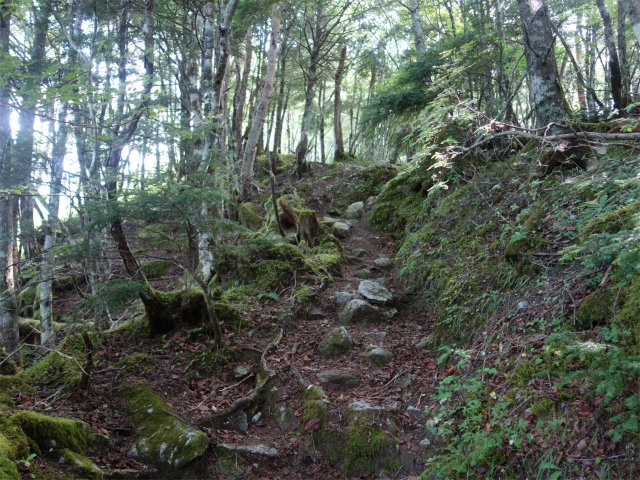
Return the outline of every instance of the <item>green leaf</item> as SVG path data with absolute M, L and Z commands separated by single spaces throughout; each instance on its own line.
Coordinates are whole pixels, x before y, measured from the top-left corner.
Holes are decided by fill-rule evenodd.
M 266 293 L 260 294 L 258 295 L 258 299 L 261 300 L 264 298 L 269 299 L 277 303 L 279 302 L 279 297 L 276 293 L 270 292 L 272 293 Z

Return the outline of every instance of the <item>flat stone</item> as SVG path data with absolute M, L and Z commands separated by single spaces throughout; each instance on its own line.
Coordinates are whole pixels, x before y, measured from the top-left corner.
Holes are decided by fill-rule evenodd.
M 327 318 L 330 316 L 329 315 L 317 309 L 312 309 L 307 315 L 309 319 L 322 319 Z
M 391 303 L 393 296 L 386 288 L 373 281 L 367 280 L 363 280 L 358 287 L 358 293 L 365 299 L 374 304 L 385 305 Z
M 343 239 L 348 237 L 350 233 L 350 228 L 351 228 L 348 224 L 341 222 L 335 222 L 333 225 L 332 230 L 332 234 L 336 237 L 340 239 Z
M 351 251 L 352 256 L 359 258 L 363 258 L 368 256 L 368 252 L 366 250 L 362 249 L 352 249 L 352 253 Z
M 246 413 L 241 411 L 231 416 L 227 422 L 228 427 L 234 430 L 239 431 L 246 432 L 248 429 L 248 419 Z
M 360 383 L 359 377 L 349 374 L 332 371 L 326 371 L 315 374 L 321 384 L 327 387 L 330 387 L 336 390 L 344 390 L 357 387 Z
M 378 411 L 383 411 L 387 410 L 384 407 L 372 405 L 366 401 L 360 400 L 349 404 L 348 409 L 355 412 Z
M 341 324 L 345 325 L 360 324 L 366 324 L 380 322 L 384 317 L 380 310 L 367 302 L 359 299 L 353 299 L 346 304 L 338 313 L 338 318 Z
M 384 316 L 390 319 L 395 317 L 398 313 L 398 312 L 395 308 L 391 307 L 385 307 L 387 308 L 382 308 L 381 310 Z
M 381 368 L 385 366 L 390 363 L 393 358 L 392 352 L 384 348 L 373 345 L 370 345 L 367 349 L 365 355 L 365 359 L 375 368 Z
M 387 257 L 381 257 L 375 260 L 374 260 L 373 264 L 374 266 L 384 270 L 388 270 L 392 269 L 393 265 L 393 261 L 391 258 Z
M 423 337 L 416 345 L 417 348 L 421 350 L 428 348 L 429 346 L 433 344 L 433 340 L 429 337 Z
M 354 299 L 359 299 L 359 295 L 353 293 L 347 292 L 338 292 L 335 294 L 336 304 L 340 307 L 341 307 L 350 301 Z
M 392 282 L 392 278 L 390 277 L 380 277 L 382 278 L 375 279 L 375 282 L 383 286 L 390 285 Z
M 407 387 L 411 386 L 413 382 L 413 378 L 410 376 L 402 376 L 397 379 L 397 383 L 403 387 Z
M 355 273 L 355 277 L 365 279 L 371 278 L 373 274 L 372 274 L 371 270 L 367 269 L 363 269 Z
M 219 447 L 229 451 L 241 454 L 249 454 L 262 456 L 270 458 L 274 458 L 279 457 L 279 453 L 276 449 L 268 447 L 262 444 L 254 445 L 239 445 L 237 446 L 224 443 L 216 445 Z
M 234 368 L 234 376 L 237 380 L 239 378 L 246 377 L 250 372 L 250 367 L 247 365 L 239 365 Z
M 336 359 L 342 357 L 350 351 L 353 345 L 353 341 L 344 326 L 332 330 L 323 338 L 318 347 L 324 357 Z
M 348 219 L 361 219 L 364 214 L 364 202 L 360 201 L 361 202 L 356 202 L 348 206 L 344 216 Z
M 327 225 L 330 227 L 334 225 L 335 223 L 339 221 L 337 218 L 335 218 L 328 216 L 326 216 L 322 218 L 323 219 L 319 222 Z
M 368 332 L 363 334 L 363 336 L 369 337 L 372 338 L 382 339 L 386 338 L 387 334 L 387 332 Z

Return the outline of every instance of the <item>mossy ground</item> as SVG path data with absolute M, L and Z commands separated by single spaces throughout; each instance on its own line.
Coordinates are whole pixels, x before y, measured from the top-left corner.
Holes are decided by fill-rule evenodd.
M 51 449 L 68 449 L 82 455 L 86 454 L 88 438 L 90 434 L 90 426 L 84 422 L 72 419 L 53 417 L 30 411 L 24 411 L 13 415 L 10 420 L 21 428 L 29 438 L 33 439 L 42 451 L 48 451 Z

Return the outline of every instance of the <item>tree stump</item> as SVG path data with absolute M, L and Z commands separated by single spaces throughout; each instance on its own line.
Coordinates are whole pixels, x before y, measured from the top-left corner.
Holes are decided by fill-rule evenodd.
M 282 213 L 282 225 L 286 228 L 292 227 L 298 225 L 298 217 L 293 209 L 286 200 L 280 198 L 279 202 Z
M 305 240 L 310 249 L 316 245 L 316 240 L 318 236 L 319 228 L 319 223 L 317 219 L 315 211 L 311 210 L 302 210 L 298 217 L 298 241 Z

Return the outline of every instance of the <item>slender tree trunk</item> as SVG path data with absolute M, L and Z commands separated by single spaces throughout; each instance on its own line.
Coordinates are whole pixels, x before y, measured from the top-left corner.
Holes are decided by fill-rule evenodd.
M 342 111 L 341 92 L 341 87 L 346 57 L 347 48 L 345 45 L 342 49 L 335 77 L 334 106 L 334 135 L 335 139 L 334 156 L 334 161 L 339 162 L 344 159 L 345 154 L 341 118 Z
M 422 28 L 420 15 L 419 11 L 418 0 L 410 0 L 409 8 L 410 12 L 413 36 L 414 38 L 414 43 L 416 51 L 419 57 L 425 54 L 426 50 L 423 30 Z
M 64 170 L 64 161 L 67 151 L 66 146 L 68 135 L 68 124 L 64 123 L 67 113 L 67 105 L 64 101 L 60 106 L 57 118 L 63 121 L 59 123 L 56 139 L 52 149 L 51 180 L 48 208 L 49 213 L 45 228 L 45 241 L 42 261 L 40 268 L 40 275 L 41 279 L 40 288 L 41 338 L 41 345 L 53 344 L 54 333 L 53 328 L 52 287 L 54 258 L 54 249 L 59 221 L 59 212 L 60 196 L 62 192 L 62 178 Z
M 246 95 L 251 67 L 252 51 L 252 34 L 251 27 L 248 27 L 245 39 L 245 55 L 242 76 L 234 104 L 234 111 L 232 129 L 235 145 L 237 158 L 241 158 L 242 152 L 242 125 L 244 117 L 244 113 L 246 100 Z
M 630 70 L 628 62 L 626 30 L 625 26 L 627 14 L 624 2 L 623 0 L 618 0 L 618 25 L 617 40 L 621 73 L 622 93 L 622 102 L 625 106 L 629 104 L 631 100 L 630 95 Z
M 316 86 L 318 79 L 318 64 L 320 52 L 316 45 L 311 52 L 310 65 L 307 78 L 305 97 L 305 102 L 301 126 L 300 139 L 296 147 L 295 156 L 296 154 L 296 163 L 294 169 L 294 174 L 299 177 L 308 171 L 309 168 L 306 159 L 309 147 L 309 132 L 313 110 L 316 91 Z
M 628 14 L 633 31 L 637 41 L 638 45 L 640 45 L 640 0 L 622 0 L 620 1 L 624 6 L 627 14 Z M 619 25 L 619 29 L 625 28 L 623 26 Z
M 611 91 L 614 102 L 614 108 L 621 112 L 626 106 L 622 90 L 622 77 L 617 49 L 610 15 L 604 3 L 604 0 L 596 0 L 597 6 L 603 21 L 606 44 L 609 52 L 609 64 Z
M 12 137 L 10 121 L 11 110 L 6 104 L 10 102 L 11 94 L 8 81 L 0 87 L 0 193 L 0 238 L 0 340 L 4 349 L 10 354 L 17 350 L 19 343 L 17 307 L 14 292 L 13 264 L 17 259 L 13 259 L 15 238 L 13 236 L 14 228 L 13 223 L 14 217 L 12 197 L 7 191 L 13 191 L 18 185 L 14 168 L 14 162 L 11 149 Z M 0 5 L 0 62 L 4 61 L 9 51 L 10 33 L 13 3 L 9 0 Z M 17 363 L 21 365 L 21 356 L 18 351 L 13 358 Z
M 326 94 L 326 80 L 327 79 L 323 78 L 320 91 L 318 104 L 319 110 L 319 123 L 318 127 L 319 139 L 320 161 L 323 165 L 326 161 L 325 152 L 325 116 Z
M 262 92 L 249 134 L 244 152 L 241 175 L 241 195 L 244 200 L 249 199 L 251 185 L 253 178 L 253 172 L 257 143 L 265 120 L 274 86 L 275 75 L 277 64 L 277 54 L 278 40 L 280 25 L 280 8 L 277 4 L 273 9 L 272 16 L 272 26 L 268 56 L 268 61 L 265 81 Z
M 518 0 L 519 7 L 524 37 L 525 54 L 533 101 L 533 108 L 536 114 L 536 126 L 545 126 L 553 122 L 558 123 L 566 119 L 563 104 L 563 94 L 559 83 L 556 59 L 554 48 L 554 38 L 549 17 L 549 11 L 546 0 Z M 550 133 L 554 133 L 558 129 L 554 127 Z

